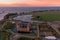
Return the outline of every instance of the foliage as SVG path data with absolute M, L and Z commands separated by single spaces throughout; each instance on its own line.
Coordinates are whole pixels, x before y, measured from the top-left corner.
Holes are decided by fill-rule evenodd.
M 41 21 L 43 19 L 39 16 L 35 16 L 37 17 L 33 18 L 33 20 L 36 20 Z
M 58 38 L 60 38 L 60 35 L 56 33 L 54 35 Z
M 5 18 L 3 19 L 8 19 L 10 17 L 14 17 L 18 14 L 16 13 L 9 13 L 3 17 Z
M 60 11 L 46 11 L 42 12 L 37 12 L 32 15 L 34 16 L 33 20 L 38 20 L 41 21 L 39 20 L 46 21 L 59 21 L 60 19 Z
M 22 37 L 17 40 L 31 40 L 33 39 L 29 38 Z
M 5 29 L 13 29 L 15 26 L 15 24 L 10 23 L 12 22 L 7 22 L 5 26 L 4 25 Z
M 7 32 L 0 32 L 0 40 L 6 40 L 6 35 L 7 37 L 6 33 Z
M 60 14 L 42 14 L 44 15 L 36 16 L 32 19 L 35 20 L 37 20 L 42 21 L 40 20 L 45 21 L 59 21 L 60 19 Z

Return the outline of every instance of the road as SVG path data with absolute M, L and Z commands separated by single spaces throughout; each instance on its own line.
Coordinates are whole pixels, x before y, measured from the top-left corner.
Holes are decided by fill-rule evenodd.
M 17 38 L 23 37 L 30 38 L 34 38 L 39 37 L 39 28 L 37 24 L 37 36 L 31 36 L 19 34 L 17 34 L 10 30 L 5 30 L 8 32 L 12 33 L 11 37 L 10 35 L 10 40 L 17 40 Z M 10 21 L 12 20 L 7 20 L 6 21 L 3 25 L 2 27 L 3 29 L 5 24 L 6 26 L 6 22 Z M 33 21 L 37 23 L 38 21 Z M 39 23 L 42 23 L 42 20 L 41 22 L 39 21 Z M 4 20 L 4 21 L 5 21 L 5 20 Z
M 60 31 L 55 27 L 59 27 L 58 26 L 50 22 L 47 23 L 60 35 Z
M 8 21 L 4 22 L 5 23 L 1 26 L 3 27 L 0 27 L 1 32 L 2 31 L 7 22 Z
M 37 26 L 37 30 L 36 35 L 37 33 L 37 38 L 41 37 L 40 36 L 39 25 L 38 23 Z
M 9 29 L 5 31 L 12 33 L 13 34 L 16 34 L 12 31 L 10 30 L 12 29 Z
M 31 36 L 18 33 L 15 34 L 10 36 L 10 40 L 16 40 L 21 37 L 31 38 L 34 39 L 32 38 L 37 38 L 38 37 L 39 39 L 39 28 L 37 23 L 37 32 L 36 30 L 37 36 Z
M 36 38 L 36 36 L 31 36 L 18 33 L 15 33 L 9 29 L 10 30 L 5 30 L 8 32 L 12 33 L 11 37 L 10 35 L 10 40 L 16 40 L 21 37 L 32 38 Z
M 20 34 L 16 33 L 18 34 L 12 35 L 11 36 L 10 40 L 16 40 L 21 37 L 32 38 L 32 39 L 37 37 L 35 36 L 30 36 L 22 34 Z

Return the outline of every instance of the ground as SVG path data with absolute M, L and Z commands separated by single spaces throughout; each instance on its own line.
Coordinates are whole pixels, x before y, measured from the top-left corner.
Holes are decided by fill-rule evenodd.
M 57 21 L 60 20 L 60 11 L 42 11 L 42 12 L 40 12 L 38 11 L 38 12 L 31 12 L 32 15 L 33 15 L 34 18 L 33 18 L 33 20 L 39 20 L 39 21 L 54 21 L 54 20 L 57 20 Z M 54 33 L 55 32 L 55 30 L 52 31 L 52 28 L 48 27 L 46 25 L 43 25 L 44 27 L 42 27 L 42 25 L 40 26 L 40 33 L 42 36 L 41 37 L 43 36 L 44 37 L 44 34 L 49 36 L 50 34 L 60 38 L 60 35 L 57 34 L 57 33 Z M 33 36 L 36 36 L 38 34 L 36 33 L 36 27 L 33 27 L 36 26 L 36 24 L 34 24 L 31 26 L 33 29 L 31 29 L 32 31 L 30 33 L 26 33 L 26 34 L 25 33 L 20 33 L 20 36 L 25 36 L 25 37 L 32 36 L 33 37 Z M 4 29 L 7 30 L 8 32 L 11 32 L 13 34 L 14 34 L 13 31 L 9 31 L 11 29 L 12 30 L 15 27 L 16 27 L 15 24 L 12 24 L 13 23 L 7 22 L 6 24 L 8 24 L 4 26 Z M 0 32 L 0 40 L 5 40 L 6 39 L 6 33 L 5 32 Z M 26 39 L 23 38 L 20 38 L 18 40 L 22 39 L 21 40 L 29 40 L 29 38 L 26 38 Z M 11 39 L 9 38 L 11 34 L 8 35 L 8 39 Z M 14 16 L 15 17 L 15 16 Z M 60 25 L 60 24 L 59 24 Z M 0 25 L 1 26 L 1 25 Z M 9 30 L 8 30 L 9 29 Z M 11 37 L 12 38 L 12 37 Z
M 37 38 L 32 39 L 30 38 L 23 37 L 16 39 L 19 40 L 41 40 L 43 39 Z
M 6 40 L 6 36 L 9 36 L 5 34 L 7 33 L 5 32 L 0 32 L 0 40 Z
M 50 21 L 54 21 L 58 20 L 56 21 L 60 20 L 60 11 L 43 11 L 45 12 L 40 12 L 32 13 L 34 18 L 33 19 L 33 20 L 37 20 L 46 21 L 44 20 Z M 39 18 L 36 17 L 39 16 Z M 37 14 L 37 15 L 36 16 L 36 14 Z
M 20 37 L 22 38 L 18 38 L 17 40 L 33 40 L 30 38 Z

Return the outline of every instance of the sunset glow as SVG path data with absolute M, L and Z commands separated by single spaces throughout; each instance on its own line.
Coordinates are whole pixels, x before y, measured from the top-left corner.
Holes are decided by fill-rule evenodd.
M 60 6 L 60 0 L 0 0 L 0 6 Z

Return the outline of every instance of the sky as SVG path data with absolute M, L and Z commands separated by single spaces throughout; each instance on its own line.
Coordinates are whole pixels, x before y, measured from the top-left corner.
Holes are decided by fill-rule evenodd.
M 0 0 L 0 6 L 60 6 L 60 0 Z

